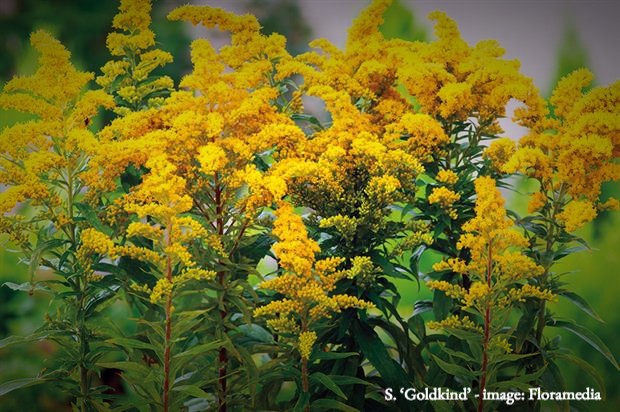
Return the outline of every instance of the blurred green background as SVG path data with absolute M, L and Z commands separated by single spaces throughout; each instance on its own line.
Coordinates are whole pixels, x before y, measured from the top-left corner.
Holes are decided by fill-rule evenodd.
M 0 1 L 0 86 L 16 74 L 28 74 L 34 70 L 37 55 L 29 46 L 29 33 L 38 28 L 45 28 L 60 39 L 72 53 L 74 63 L 81 69 L 97 73 L 109 56 L 104 42 L 117 8 L 116 1 L 60 0 L 49 1 L 25 0 Z M 597 322 L 563 299 L 551 306 L 561 316 L 574 319 L 594 332 L 606 343 L 617 358 L 620 354 L 620 342 L 617 338 L 620 327 L 620 288 L 617 277 L 620 273 L 620 213 L 604 213 L 579 233 L 590 243 L 592 250 L 568 257 L 555 267 L 557 272 L 568 272 L 565 278 L 571 289 L 582 295 L 606 322 Z M 277 32 L 287 35 L 289 52 L 298 53 L 305 51 L 307 42 L 322 33 L 312 33 L 312 25 L 304 19 L 301 8 L 293 0 L 247 0 L 236 5 L 258 16 L 266 33 Z M 46 295 L 36 293 L 32 296 L 0 286 L 0 339 L 13 335 L 26 335 L 42 324 L 45 313 L 51 309 Z M 175 63 L 165 68 L 176 81 L 189 69 L 189 36 L 181 24 L 165 21 L 165 14 L 175 6 L 174 1 L 156 1 L 154 7 L 154 29 L 161 47 L 175 55 Z M 36 375 L 55 350 L 54 344 L 44 341 L 33 344 L 0 348 L 0 382 Z M 594 366 L 603 376 L 607 384 L 607 401 L 588 405 L 592 411 L 616 411 L 620 401 L 619 373 L 606 359 L 582 340 L 570 334 L 548 330 L 549 337 L 559 334 L 565 346 Z M 13 392 L 0 398 L 0 411 L 58 411 L 71 410 L 63 396 L 51 385 L 41 385 Z M 549 56 L 556 61 L 554 79 L 546 88 L 548 95 L 557 80 L 574 69 L 588 65 L 588 50 L 581 45 L 578 28 L 566 22 L 564 36 L 555 56 Z M 410 40 L 424 40 L 430 38 L 428 26 L 420 23 L 412 10 L 396 0 L 386 13 L 383 31 L 387 38 L 398 37 Z M 21 283 L 27 281 L 26 268 L 4 237 L 0 236 L 0 284 L 7 282 Z M 404 298 L 400 308 L 407 317 L 412 311 L 415 300 L 431 298 L 429 291 L 411 282 L 401 281 L 399 286 Z M 596 386 L 592 379 L 572 365 L 564 365 L 563 370 L 568 388 L 578 390 Z M 0 127 L 5 127 L 21 118 L 18 114 L 0 111 Z M 605 185 L 603 198 L 620 195 L 620 183 Z M 524 209 L 524 199 L 510 198 L 508 207 Z M 118 307 L 119 323 L 125 318 L 122 305 Z M 422 269 L 429 268 L 431 256 L 423 262 Z M 525 189 L 523 182 L 517 182 L 518 189 Z

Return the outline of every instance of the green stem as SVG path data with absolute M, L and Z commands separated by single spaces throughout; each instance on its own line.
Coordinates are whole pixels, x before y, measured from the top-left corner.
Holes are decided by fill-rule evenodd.
M 554 192 L 553 205 L 549 214 L 546 240 L 545 255 L 544 253 L 545 261 L 543 262 L 544 272 L 540 279 L 540 285 L 542 289 L 546 288 L 550 272 L 551 267 L 553 264 L 553 258 L 550 257 L 554 247 L 556 239 L 555 227 L 555 223 L 556 216 L 563 204 L 565 192 L 565 185 L 562 183 L 556 197 Z M 542 340 L 546 323 L 546 300 L 541 300 L 539 307 L 537 316 L 536 341 L 540 346 Z M 545 187 L 544 186 L 541 182 L 541 187 Z
M 171 319 L 172 309 L 172 302 L 171 295 L 167 297 L 165 310 L 166 314 L 164 356 L 164 372 L 163 395 L 163 411 L 168 412 L 169 408 L 169 398 L 170 376 L 170 363 L 171 341 L 171 335 L 172 323 Z
M 164 369 L 163 396 L 163 411 L 168 412 L 169 408 L 170 371 L 170 363 L 172 324 L 172 292 L 166 297 L 165 316 L 165 330 L 164 353 L 163 365 Z M 172 265 L 170 256 L 167 256 L 166 279 L 172 284 L 173 280 L 172 273 Z M 171 240 L 172 226 L 169 221 L 166 231 L 166 241 L 169 247 L 171 244 Z
M 218 363 L 218 412 L 226 412 L 227 408 L 227 375 L 228 355 L 226 347 L 222 346 L 219 350 Z M 214 198 L 216 209 L 216 227 L 217 233 L 220 237 L 224 235 L 224 227 L 222 197 L 222 189 L 219 184 L 219 175 L 216 173 L 214 177 Z M 225 303 L 226 287 L 226 279 L 225 272 L 222 271 L 217 273 L 218 283 L 221 285 L 218 294 L 220 309 L 220 319 L 224 333 L 228 332 L 225 324 L 227 315 L 227 311 Z

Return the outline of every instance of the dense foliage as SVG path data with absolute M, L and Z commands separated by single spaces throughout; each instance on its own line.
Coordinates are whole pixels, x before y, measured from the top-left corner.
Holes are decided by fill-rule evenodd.
M 29 266 L 30 283 L 6 285 L 17 290 L 49 294 L 53 308 L 36 334 L 0 340 L 0 347 L 36 340 L 53 340 L 60 348 L 38 376 L 4 383 L 0 393 L 49 381 L 70 395 L 75 411 L 115 410 L 493 410 L 506 408 L 506 400 L 488 400 L 484 392 L 569 391 L 557 365 L 572 361 L 604 385 L 596 370 L 561 345 L 545 329 L 562 328 L 577 334 L 618 368 L 615 358 L 602 341 L 576 321 L 556 317 L 546 304 L 562 295 L 595 319 L 599 315 L 553 271 L 557 261 L 588 246 L 574 232 L 605 210 L 619 208 L 617 199 L 601 199 L 601 184 L 620 179 L 620 82 L 584 92 L 593 76 L 583 68 L 561 79 L 548 102 L 494 40 L 471 46 L 461 39 L 455 22 L 441 12 L 434 12 L 436 41 L 426 42 L 386 39 L 379 30 L 388 1 L 375 1 L 354 21 L 344 50 L 321 38 L 310 43 L 312 51 L 292 56 L 281 34 L 263 35 L 257 18 L 208 7 L 182 6 L 167 16 L 231 33 L 230 44 L 216 50 L 206 38 L 191 42 L 193 70 L 176 86 L 171 77 L 157 74 L 173 62 L 174 55 L 160 49 L 150 28 L 150 0 L 122 0 L 106 44 L 111 56 L 98 77 L 74 69 L 68 51 L 46 31 L 33 32 L 30 43 L 41 53 L 37 73 L 8 81 L 0 97 L 0 107 L 32 114 L 32 119 L 4 127 L 0 136 L 0 229 L 19 248 Z M 528 178 L 534 185 L 524 217 L 506 209 L 499 187 L 507 188 L 515 174 Z M 396 279 L 425 284 L 434 291 L 433 300 L 419 300 L 411 317 L 402 312 Z M 472 390 L 466 399 L 411 401 L 399 395 L 399 388 Z M 518 143 L 504 137 L 499 123 L 512 99 L 522 102 L 512 120 L 529 131 Z M 120 301 L 133 313 L 131 331 L 117 327 L 111 308 Z M 306 107 L 312 101 L 322 100 L 330 121 L 321 121 Z M 110 371 L 124 378 L 125 390 L 112 390 L 103 378 Z M 98 128 L 90 120 L 103 108 L 112 120 Z M 437 259 L 431 270 L 422 272 L 419 261 L 430 254 Z M 518 405 L 530 411 L 540 408 L 540 399 L 527 398 Z

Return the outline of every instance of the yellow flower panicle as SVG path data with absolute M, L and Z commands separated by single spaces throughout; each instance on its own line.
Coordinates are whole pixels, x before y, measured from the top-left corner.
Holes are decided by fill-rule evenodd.
M 264 316 L 272 318 L 268 321 L 268 325 L 278 332 L 297 334 L 299 342 L 298 346 L 302 358 L 307 358 L 311 352 L 316 335 L 313 329 L 316 322 L 332 316 L 335 312 L 350 308 L 367 309 L 374 307 L 372 304 L 356 297 L 344 294 L 330 295 L 339 279 L 363 276 L 374 269 L 365 258 L 357 259 L 352 270 L 340 270 L 336 269 L 345 259 L 334 257 L 316 261 L 314 256 L 320 249 L 315 241 L 308 239 L 306 229 L 300 216 L 296 214 L 290 204 L 279 201 L 273 233 L 278 237 L 278 242 L 272 247 L 284 272 L 277 277 L 262 282 L 259 287 L 263 289 L 271 289 L 285 296 L 256 309 L 253 315 L 257 317 Z
M 428 198 L 428 203 L 433 204 L 437 203 L 443 208 L 448 208 L 460 199 L 460 195 L 457 193 L 443 186 L 434 188 Z
M 597 213 L 593 203 L 587 200 L 574 200 L 565 207 L 562 212 L 557 215 L 557 219 L 564 224 L 566 231 L 572 232 L 580 228 L 595 218 Z
M 492 178 L 482 176 L 475 180 L 476 200 L 475 209 L 476 215 L 462 226 L 464 231 L 457 245 L 459 249 L 468 249 L 471 260 L 467 261 L 457 258 L 451 258 L 433 265 L 433 269 L 438 271 L 449 270 L 468 276 L 472 282 L 468 289 L 445 281 L 428 281 L 429 288 L 442 291 L 448 296 L 458 300 L 466 308 L 472 308 L 482 315 L 486 310 L 499 311 L 508 310 L 512 304 L 519 300 L 518 296 L 549 300 L 554 297 L 547 291 L 543 291 L 527 283 L 528 279 L 540 276 L 543 272 L 543 268 L 539 266 L 530 258 L 519 251 L 528 245 L 527 239 L 513 227 L 513 223 L 507 218 L 503 199 Z M 458 321 L 453 319 L 444 325 L 458 326 Z M 441 322 L 435 326 L 442 326 Z
M 477 332 L 482 334 L 482 328 L 475 323 L 467 317 L 460 318 L 455 315 L 453 315 L 441 321 L 432 321 L 428 322 L 427 327 L 430 329 L 434 329 L 438 330 L 445 329 L 454 329 L 469 330 Z
M 516 144 L 512 139 L 508 138 L 500 138 L 495 140 L 494 140 L 484 152 L 483 155 L 486 158 L 490 160 L 493 166 L 496 170 L 501 171 L 503 167 L 514 153 L 516 150 Z
M 540 181 L 540 192 L 534 193 L 529 208 L 530 212 L 539 211 L 544 204 L 543 200 L 548 199 L 562 206 L 556 217 L 563 223 L 567 231 L 573 232 L 595 218 L 601 203 L 599 199 L 603 182 L 620 180 L 620 165 L 616 162 L 620 152 L 620 139 L 617 133 L 620 115 L 620 80 L 606 87 L 596 87 L 585 93 L 583 89 L 589 85 L 594 76 L 586 69 L 579 69 L 560 80 L 550 99 L 554 117 L 541 118 L 531 124 L 519 118 L 521 124 L 532 127 L 530 132 L 520 140 L 520 146 L 503 166 L 505 173 L 521 172 Z
M 198 221 L 184 214 L 192 208 L 192 200 L 186 193 L 186 181 L 177 174 L 177 170 L 166 155 L 154 155 L 145 165 L 150 169 L 138 186 L 120 202 L 126 212 L 133 214 L 141 220 L 129 223 L 126 234 L 129 239 L 136 236 L 145 237 L 153 240 L 153 250 L 128 244 L 114 248 L 117 254 L 131 257 L 152 264 L 162 275 L 152 290 L 147 292 L 152 303 L 160 302 L 173 296 L 173 292 L 191 281 L 207 280 L 214 279 L 216 272 L 200 267 L 190 245 L 201 242 L 201 248 L 216 256 L 223 254 L 222 246 L 218 241 L 214 242 L 210 233 Z
M 162 97 L 147 97 L 150 95 L 172 90 L 173 82 L 169 76 L 160 76 L 154 79 L 148 79 L 153 70 L 173 61 L 171 53 L 157 49 L 153 49 L 155 42 L 155 35 L 150 29 L 151 19 L 150 14 L 152 6 L 150 0 L 121 0 L 118 13 L 113 20 L 113 27 L 119 31 L 108 34 L 106 45 L 111 54 L 121 60 L 110 60 L 101 68 L 103 75 L 96 79 L 97 83 L 110 93 L 115 93 L 122 98 L 126 106 L 136 109 L 142 105 L 155 106 L 162 103 Z M 116 112 L 121 115 L 127 115 L 131 110 L 127 107 L 117 107 Z
M 456 184 L 459 178 L 457 174 L 454 171 L 450 170 L 446 170 L 444 169 L 439 171 L 436 177 L 436 180 L 441 183 L 447 184 L 448 185 L 452 185 Z
M 501 59 L 504 51 L 494 40 L 483 41 L 471 47 L 461 37 L 456 23 L 442 12 L 436 11 L 428 16 L 437 22 L 435 27 L 436 41 L 427 44 L 421 43 L 408 44 L 399 40 L 391 42 L 392 47 L 391 52 L 399 63 L 397 75 L 407 90 L 421 105 L 424 112 L 436 118 L 451 121 L 465 121 L 473 115 L 484 130 L 500 130 L 496 119 L 505 116 L 506 103 L 512 98 L 525 102 L 525 107 L 516 110 L 522 119 L 532 122 L 544 115 L 545 107 L 531 79 L 524 76 L 519 72 L 519 62 Z
M 115 243 L 106 235 L 92 228 L 82 230 L 80 237 L 81 241 L 80 249 L 92 253 L 110 256 L 108 257 L 113 258 L 117 255 Z
M 299 336 L 299 350 L 300 354 L 303 359 L 309 359 L 310 355 L 312 351 L 312 348 L 317 338 L 316 332 L 312 331 L 307 331 L 305 332 L 301 332 Z
M 60 226 L 69 221 L 61 217 L 67 215 L 66 192 L 51 183 L 61 181 L 66 183 L 68 174 L 72 174 L 72 182 L 77 182 L 84 169 L 83 148 L 95 138 L 88 128 L 90 118 L 95 115 L 101 106 L 109 108 L 114 105 L 113 98 L 100 91 L 82 91 L 94 74 L 77 71 L 70 61 L 70 54 L 60 42 L 42 29 L 31 34 L 31 44 L 39 53 L 38 68 L 32 76 L 17 77 L 7 82 L 0 96 L 0 108 L 20 111 L 34 115 L 33 119 L 5 127 L 0 133 L 0 184 L 7 188 L 0 193 L 0 215 L 9 212 L 20 202 L 29 201 L 32 206 L 42 206 L 46 213 L 50 213 Z

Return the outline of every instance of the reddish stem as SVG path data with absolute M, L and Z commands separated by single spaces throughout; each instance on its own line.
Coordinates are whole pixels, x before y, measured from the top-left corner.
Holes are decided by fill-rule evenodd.
M 306 358 L 302 357 L 301 367 L 302 383 L 302 389 L 303 393 L 308 393 L 309 391 L 308 367 L 308 361 Z M 310 404 L 308 401 L 308 403 L 304 409 L 304 412 L 309 412 L 310 410 Z
M 485 309 L 484 320 L 483 356 L 481 368 L 481 373 L 478 402 L 478 412 L 482 412 L 484 405 L 484 392 L 486 385 L 488 361 L 488 347 L 490 335 L 490 323 L 491 319 L 490 304 L 487 300 Z M 489 290 L 491 289 L 492 277 L 492 242 L 489 242 L 488 251 L 487 262 L 486 279 Z

